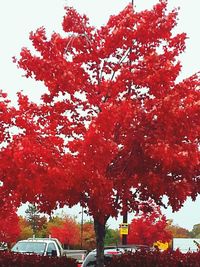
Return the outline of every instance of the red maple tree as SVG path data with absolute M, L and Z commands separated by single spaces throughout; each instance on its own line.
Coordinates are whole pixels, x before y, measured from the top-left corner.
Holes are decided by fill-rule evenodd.
M 158 241 L 163 242 L 169 242 L 172 238 L 172 233 L 167 229 L 168 223 L 166 216 L 163 215 L 159 207 L 154 206 L 154 210 L 148 213 L 143 212 L 135 216 L 135 218 L 134 218 L 129 226 L 129 231 L 128 235 L 127 240 L 129 244 L 140 244 L 144 245 L 153 246 L 154 243 Z
M 49 229 L 49 232 L 51 236 L 59 239 L 61 243 L 66 245 L 69 246 L 79 245 L 80 243 L 80 229 L 78 225 L 74 219 L 70 218 L 65 218 L 61 223 L 60 225 L 53 225 L 53 223 Z
M 20 235 L 19 218 L 16 212 L 17 212 L 16 208 L 10 203 L 8 201 L 3 204 L 1 202 L 0 217 L 0 241 L 3 242 L 7 243 L 8 245 L 9 246 L 17 240 Z
M 161 206 L 164 194 L 168 196 L 168 203 L 175 211 L 181 207 L 188 195 L 195 199 L 200 190 L 199 183 L 199 148 L 200 82 L 197 74 L 182 81 L 177 80 L 182 67 L 177 57 L 185 50 L 186 34 L 174 34 L 173 29 L 177 23 L 177 10 L 167 11 L 167 1 L 162 0 L 150 10 L 135 12 L 131 3 L 117 15 L 111 16 L 107 24 L 98 29 L 91 26 L 87 17 L 79 14 L 72 8 L 67 8 L 63 21 L 64 34 L 53 33 L 48 40 L 43 27 L 31 33 L 30 38 L 37 53 L 35 55 L 26 48 L 22 49 L 18 66 L 25 70 L 26 76 L 43 82 L 49 91 L 42 96 L 40 104 L 31 103 L 26 96 L 19 95 L 19 109 L 15 119 L 16 124 L 21 130 L 10 145 L 1 152 L 1 171 L 4 188 L 13 189 L 10 194 L 18 192 L 21 201 L 35 201 L 45 211 L 50 211 L 58 205 L 72 205 L 79 203 L 93 216 L 97 240 L 98 266 L 102 266 L 103 256 L 103 245 L 106 221 L 111 216 L 118 216 L 119 212 L 136 211 L 151 199 Z
M 14 123 L 12 120 L 15 109 L 12 106 L 11 108 L 10 102 L 7 98 L 7 94 L 0 90 L 0 145 L 4 147 L 11 139 L 11 132 L 9 131 L 10 127 L 14 125 Z
M 3 182 L 5 178 L 11 182 L 12 179 L 9 177 L 4 177 L 5 173 L 0 171 L 0 211 L 0 242 L 4 242 L 8 244 L 8 247 L 11 243 L 15 242 L 20 234 L 19 219 L 17 215 L 16 202 L 16 193 L 10 194 L 10 188 L 6 188 Z M 12 107 L 10 102 L 7 98 L 7 94 L 0 90 L 0 151 L 4 150 L 8 146 L 12 140 L 12 134 L 15 123 L 13 119 L 16 109 Z M 7 163 L 0 155 L 0 159 L 1 163 L 8 167 Z M 12 198 L 9 196 L 12 195 Z

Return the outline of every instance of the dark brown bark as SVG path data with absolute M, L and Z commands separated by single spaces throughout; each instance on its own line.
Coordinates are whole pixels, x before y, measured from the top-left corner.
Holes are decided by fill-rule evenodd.
M 105 229 L 106 219 L 104 222 L 100 223 L 98 220 L 94 219 L 94 228 L 96 236 L 96 241 L 97 259 L 97 267 L 104 267 L 104 245 L 105 233 Z

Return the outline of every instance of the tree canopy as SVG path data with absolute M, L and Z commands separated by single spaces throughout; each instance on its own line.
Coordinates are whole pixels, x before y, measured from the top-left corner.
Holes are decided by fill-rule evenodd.
M 171 241 L 172 237 L 172 233 L 168 227 L 168 222 L 166 218 L 161 212 L 160 208 L 155 206 L 156 205 L 151 205 L 154 206 L 154 210 L 150 212 L 146 213 L 142 213 L 135 216 L 131 223 L 129 227 L 128 242 L 130 244 L 138 244 L 147 245 L 152 247 L 154 243 L 158 241 L 164 243 Z
M 8 244 L 8 246 L 9 246 L 17 240 L 20 234 L 20 233 L 19 219 L 16 213 L 16 208 L 10 203 L 8 202 L 3 205 L 2 204 L 0 211 L 0 242 L 3 242 Z
M 67 8 L 63 23 L 65 38 L 55 32 L 48 41 L 44 28 L 38 29 L 35 33 L 31 33 L 30 38 L 38 55 L 33 55 L 24 47 L 17 65 L 25 70 L 26 76 L 41 80 L 47 86 L 48 92 L 41 97 L 42 104 L 29 103 L 28 97 L 19 94 L 19 109 L 14 123 L 22 130 L 1 153 L 2 161 L 1 175 L 5 188 L 15 176 L 15 192 L 19 192 L 22 199 L 34 199 L 45 210 L 54 208 L 58 203 L 62 205 L 67 204 L 71 206 L 79 202 L 88 208 L 88 212 L 101 220 L 108 216 L 117 216 L 119 210 L 124 209 L 137 210 L 140 202 L 152 198 L 158 203 L 162 203 L 162 196 L 166 194 L 174 210 L 179 209 L 188 195 L 194 198 L 198 192 L 199 160 L 199 77 L 195 75 L 177 83 L 177 78 L 182 67 L 177 57 L 185 48 L 185 34 L 172 35 L 172 30 L 176 24 L 177 10 L 167 13 L 167 1 L 160 1 L 151 11 L 133 12 L 132 5 L 128 5 L 120 14 L 111 17 L 106 26 L 96 29 L 90 25 L 86 16 L 78 14 L 73 8 Z
M 135 12 L 131 3 L 118 14 L 110 17 L 106 25 L 98 29 L 90 25 L 88 18 L 70 7 L 66 7 L 62 25 L 64 34 L 53 33 L 51 37 L 47 37 L 43 26 L 29 35 L 36 53 L 23 47 L 17 63 L 25 72 L 26 77 L 43 82 L 47 89 L 47 93 L 43 94 L 39 104 L 30 102 L 27 96 L 18 94 L 18 106 L 13 121 L 19 131 L 1 152 L 0 172 L 4 190 L 14 197 L 18 196 L 19 202 L 33 201 L 43 210 L 49 212 L 57 206 L 80 204 L 93 216 L 97 236 L 105 236 L 105 226 L 107 219 L 111 216 L 117 217 L 120 212 L 144 210 L 149 210 L 149 200 L 153 199 L 159 205 L 164 205 L 163 196 L 168 196 L 168 203 L 175 211 L 181 207 L 188 195 L 195 199 L 200 190 L 199 183 L 200 160 L 199 151 L 200 80 L 198 73 L 179 82 L 178 78 L 181 70 L 181 64 L 178 57 L 185 49 L 186 33 L 174 34 L 174 28 L 177 23 L 178 10 L 167 11 L 167 1 L 161 0 L 150 10 Z M 2 115 L 3 128 L 6 124 L 6 116 Z
M 58 239 L 62 244 L 64 244 L 69 247 L 70 246 L 80 245 L 80 228 L 74 219 L 73 219 L 69 217 L 65 217 L 64 219 L 60 220 L 59 224 L 57 225 L 52 222 L 53 223 L 48 226 L 48 230 L 51 236 Z

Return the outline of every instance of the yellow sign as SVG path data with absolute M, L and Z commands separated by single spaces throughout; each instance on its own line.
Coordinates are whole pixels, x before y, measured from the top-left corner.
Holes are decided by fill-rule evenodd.
M 161 250 L 163 251 L 168 249 L 169 245 L 170 244 L 166 242 L 164 243 L 163 243 L 159 241 L 158 241 L 154 243 L 154 247 L 156 247 Z
M 120 235 L 128 235 L 128 223 L 123 223 L 121 224 L 120 225 Z

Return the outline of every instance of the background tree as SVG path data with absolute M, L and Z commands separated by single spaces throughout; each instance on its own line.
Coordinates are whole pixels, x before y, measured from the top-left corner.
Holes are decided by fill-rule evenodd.
M 143 212 L 135 217 L 132 221 L 129 227 L 129 232 L 127 240 L 129 244 L 141 244 L 151 246 L 153 246 L 154 243 L 158 241 L 165 243 L 170 241 L 172 237 L 171 233 L 167 228 L 168 223 L 166 218 L 161 212 L 159 207 L 154 207 L 154 210 L 148 213 Z
M 57 218 L 53 220 L 52 220 L 50 225 L 48 225 L 48 230 L 51 236 L 59 239 L 60 241 L 64 246 L 69 248 L 70 247 L 76 246 L 80 244 L 80 229 L 75 219 L 66 216 L 66 217 L 60 220 Z
M 18 238 L 18 240 L 22 240 L 33 237 L 33 232 L 32 228 L 24 217 L 20 216 L 19 215 L 19 220 L 20 234 Z
M 114 245 L 119 244 L 120 243 L 120 239 L 119 230 L 117 229 L 110 229 L 107 225 L 106 229 L 105 242 L 105 246 Z
M 189 230 L 179 226 L 180 225 L 174 225 L 172 220 L 169 220 L 168 223 L 167 230 L 169 230 L 174 238 L 188 238 L 192 237 L 190 232 Z
M 95 248 L 96 246 L 96 242 L 94 228 L 93 221 L 87 221 L 83 223 L 83 227 L 82 246 L 83 249 L 91 250 Z
M 28 207 L 25 212 L 26 216 L 25 215 L 28 224 L 31 228 L 34 235 L 38 237 L 43 237 L 41 236 L 45 235 L 45 231 L 47 220 L 47 218 L 43 215 L 41 215 L 37 207 L 33 204 L 29 204 Z
M 59 216 L 52 216 L 48 222 L 47 225 L 47 232 L 49 236 L 50 234 L 50 229 L 55 226 L 56 227 L 60 227 L 63 223 L 63 218 Z
M 200 224 L 195 224 L 193 227 L 192 231 L 190 233 L 191 237 L 200 238 Z
M 117 15 L 111 17 L 106 25 L 97 30 L 90 25 L 87 16 L 78 14 L 73 8 L 67 8 L 62 24 L 64 33 L 60 34 L 54 33 L 48 39 L 43 28 L 31 33 L 30 38 L 37 53 L 33 54 L 26 48 L 22 48 L 18 66 L 25 70 L 25 75 L 41 81 L 47 86 L 47 93 L 42 95 L 40 104 L 31 103 L 28 98 L 20 94 L 18 99 L 19 109 L 15 117 L 15 122 L 20 131 L 11 144 L 2 151 L 0 169 L 4 190 L 16 195 L 23 202 L 28 201 L 38 203 L 40 209 L 49 213 L 57 206 L 81 204 L 93 218 L 97 244 L 97 267 L 103 266 L 103 252 L 106 222 L 110 216 L 117 217 L 119 213 L 123 214 L 128 211 L 149 210 L 149 200 L 153 199 L 158 205 L 163 205 L 163 195 L 168 196 L 168 203 L 175 211 L 181 207 L 188 195 L 195 199 L 200 190 L 199 183 L 199 126 L 200 105 L 199 76 L 195 75 L 179 82 L 178 77 L 182 67 L 177 57 L 185 50 L 186 34 L 174 34 L 174 28 L 177 22 L 177 10 L 167 11 L 167 1 L 162 0 L 150 10 L 135 12 L 131 3 Z

